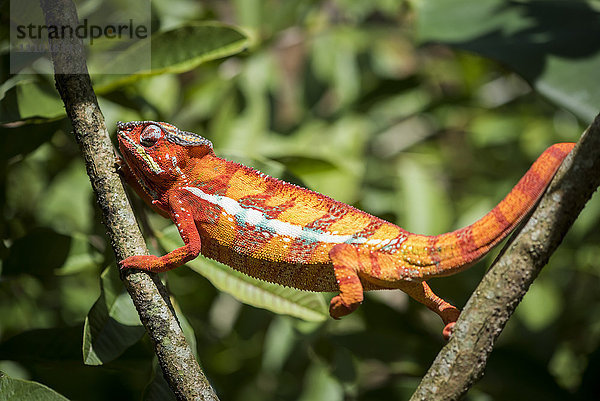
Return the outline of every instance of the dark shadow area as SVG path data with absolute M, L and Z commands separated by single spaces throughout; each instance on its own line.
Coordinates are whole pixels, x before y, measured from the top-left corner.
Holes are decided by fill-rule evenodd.
M 597 53 L 600 49 L 600 13 L 594 9 L 586 2 L 574 1 L 537 1 L 524 3 L 513 1 L 497 8 L 497 14 L 505 13 L 512 9 L 517 9 L 522 19 L 533 21 L 530 26 L 510 34 L 500 30 L 495 30 L 467 41 L 452 44 L 463 49 L 473 51 L 495 59 L 511 66 L 529 81 L 533 81 L 539 77 L 545 69 L 549 55 L 572 59 L 586 58 Z

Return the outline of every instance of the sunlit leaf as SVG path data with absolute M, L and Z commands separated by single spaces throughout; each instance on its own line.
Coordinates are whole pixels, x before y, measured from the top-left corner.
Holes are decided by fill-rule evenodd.
M 543 280 L 539 280 L 534 282 L 516 310 L 517 315 L 530 330 L 534 331 L 538 331 L 542 330 L 552 323 L 556 319 L 560 312 L 562 307 L 562 298 L 560 293 L 551 281 Z
M 450 215 L 449 204 L 441 184 L 434 175 L 434 169 L 422 158 L 404 155 L 398 164 L 398 178 L 399 194 L 403 198 L 398 203 L 398 208 L 402 210 L 400 214 L 403 227 L 412 232 L 423 234 L 432 234 L 447 231 L 450 224 Z
M 162 115 L 170 115 L 179 108 L 180 104 L 179 100 L 181 87 L 178 78 L 177 74 L 160 74 L 137 82 L 136 85 L 140 95 Z
M 103 67 L 108 74 L 95 76 L 95 88 L 96 92 L 103 92 L 138 79 L 141 77 L 167 73 L 178 73 L 190 70 L 205 62 L 225 57 L 241 52 L 249 46 L 249 41 L 248 37 L 235 28 L 216 22 L 207 22 L 180 27 L 169 31 L 161 32 L 153 35 L 150 41 L 138 42 L 120 54 L 109 64 Z M 133 59 L 144 58 L 147 54 L 151 54 L 151 65 L 149 69 L 140 70 L 133 74 L 123 76 L 109 74 L 114 71 L 123 71 L 130 67 Z

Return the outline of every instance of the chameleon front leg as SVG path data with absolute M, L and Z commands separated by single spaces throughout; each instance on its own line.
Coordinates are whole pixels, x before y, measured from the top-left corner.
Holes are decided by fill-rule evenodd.
M 171 216 L 177 227 L 181 237 L 185 245 L 159 257 L 152 255 L 137 255 L 129 257 L 120 262 L 120 267 L 122 270 L 132 268 L 150 271 L 157 273 L 168 271 L 196 258 L 199 254 L 201 249 L 201 239 L 193 216 L 191 212 L 192 208 L 187 202 L 183 202 L 176 196 L 170 196 L 169 203 Z
M 460 310 L 436 295 L 431 289 L 425 281 L 418 282 L 410 281 L 399 281 L 395 286 L 417 301 L 421 303 L 441 317 L 445 325 L 443 331 L 443 335 L 446 340 L 449 339 L 456 321 L 460 314 Z

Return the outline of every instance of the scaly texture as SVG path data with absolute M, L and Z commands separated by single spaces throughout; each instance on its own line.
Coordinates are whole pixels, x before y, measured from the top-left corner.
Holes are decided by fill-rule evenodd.
M 202 254 L 262 280 L 310 291 L 340 291 L 331 301 L 330 313 L 335 319 L 350 313 L 363 301 L 363 290 L 399 288 L 440 315 L 445 324 L 444 335 L 448 337 L 459 314 L 458 309 L 436 296 L 424 281 L 428 278 L 453 274 L 472 265 L 514 229 L 540 197 L 560 164 L 573 147 L 572 143 L 556 144 L 545 151 L 503 201 L 481 219 L 471 225 L 453 232 L 434 236 L 412 234 L 393 224 L 323 195 L 273 178 L 251 168 L 219 158 L 214 154 L 211 143 L 201 136 L 180 130 L 170 124 L 150 121 L 138 121 L 118 124 L 119 144 L 125 163 L 121 163 L 124 177 L 142 197 L 160 213 L 175 222 L 185 245 L 161 257 L 139 255 L 121 261 L 122 268 L 134 268 L 160 272 L 170 270 Z

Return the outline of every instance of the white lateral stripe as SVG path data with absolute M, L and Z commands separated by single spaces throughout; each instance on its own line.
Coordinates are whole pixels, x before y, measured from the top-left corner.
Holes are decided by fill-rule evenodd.
M 253 225 L 257 225 L 262 222 L 263 218 L 264 220 L 264 215 L 260 211 L 253 209 L 245 209 L 244 212 L 244 221 L 248 224 Z
M 305 238 L 303 231 L 310 231 L 308 230 L 304 230 L 303 227 L 286 222 L 281 221 L 277 219 L 267 219 L 265 215 L 261 213 L 264 220 L 260 226 L 265 226 L 271 229 L 277 233 L 295 238 Z
M 339 235 L 308 229 L 298 225 L 274 219 L 269 218 L 263 213 L 255 209 L 245 208 L 240 205 L 236 200 L 225 196 L 208 194 L 196 187 L 185 187 L 183 188 L 201 199 L 220 207 L 227 213 L 248 224 L 263 228 L 283 236 L 327 243 L 363 243 L 368 241 L 363 238 L 355 238 L 351 235 Z

